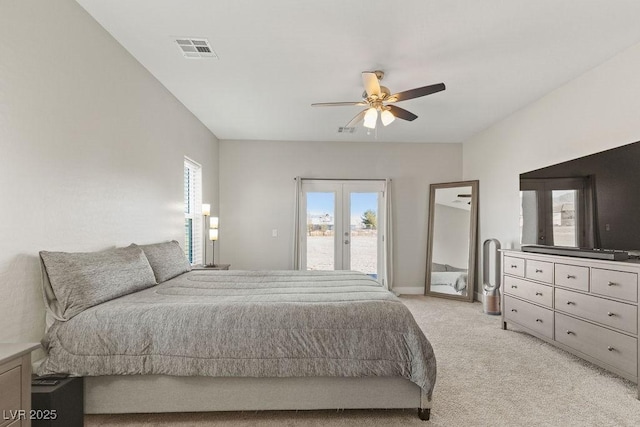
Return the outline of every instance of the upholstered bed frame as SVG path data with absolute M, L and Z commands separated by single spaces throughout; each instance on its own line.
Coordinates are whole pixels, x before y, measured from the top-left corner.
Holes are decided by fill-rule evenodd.
M 431 401 L 425 391 L 415 383 L 402 377 L 373 376 L 366 377 L 330 376 L 254 377 L 217 376 L 121 375 L 84 376 L 85 397 L 84 410 L 86 414 L 120 413 L 203 412 L 216 411 L 297 410 L 340 409 L 394 409 L 417 408 L 419 417 L 427 421 L 430 416 Z M 64 319 L 54 312 L 60 307 L 51 286 L 49 275 L 43 264 L 43 279 L 44 299 L 47 306 L 47 327 L 51 326 L 54 318 Z M 168 242 L 175 247 L 170 249 L 183 256 L 177 242 Z M 55 253 L 41 252 L 41 259 L 55 257 Z M 136 251 L 134 247 L 117 249 L 120 251 Z M 41 360 L 34 363 L 34 371 L 38 371 Z M 79 254 L 86 257 L 94 254 Z M 88 266 L 96 264 L 89 261 Z
M 399 377 L 374 377 L 356 378 L 334 377 L 252 378 L 222 377 L 177 377 L 156 375 L 85 377 L 85 414 L 115 413 L 201 412 L 210 411 L 303 410 L 332 409 L 387 409 L 418 408 L 419 418 L 429 420 L 431 404 L 418 386 L 410 381 Z

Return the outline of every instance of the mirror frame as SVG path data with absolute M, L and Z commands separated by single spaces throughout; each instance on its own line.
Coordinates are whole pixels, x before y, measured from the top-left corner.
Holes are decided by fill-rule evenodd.
M 472 302 L 474 301 L 475 293 L 477 246 L 478 199 L 479 184 L 479 180 L 470 180 L 470 181 L 430 184 L 429 212 L 427 259 L 425 285 L 425 295 Z M 433 241 L 435 201 L 435 193 L 437 189 L 457 187 L 469 187 L 470 185 L 472 193 L 471 201 L 470 222 L 469 240 L 467 296 L 449 294 L 445 294 L 431 291 L 431 284 Z

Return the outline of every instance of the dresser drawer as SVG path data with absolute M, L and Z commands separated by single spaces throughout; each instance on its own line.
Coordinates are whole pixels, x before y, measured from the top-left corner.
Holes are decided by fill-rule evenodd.
M 534 331 L 550 339 L 553 339 L 553 312 L 549 310 L 506 295 L 504 296 L 504 308 L 505 318 L 518 324 Z
M 581 294 L 567 290 L 557 289 L 555 291 L 555 309 L 561 311 L 628 332 L 633 334 L 637 334 L 637 307 L 633 305 L 623 303 L 609 300 L 599 297 Z
M 10 410 L 14 411 L 22 408 L 21 396 L 22 384 L 22 371 L 19 365 L 0 374 L 0 413 L 8 414 Z M 0 425 L 4 425 L 5 420 L 0 417 Z
M 635 377 L 637 373 L 637 340 L 632 337 L 577 319 L 556 312 L 555 317 L 555 332 L 556 340 L 568 346 L 597 359 Z
M 638 278 L 636 273 L 623 272 L 619 271 L 596 268 L 591 268 L 591 292 L 598 294 L 635 302 L 637 302 L 638 288 Z
M 525 260 L 521 258 L 518 258 L 506 256 L 504 258 L 503 273 L 523 277 L 525 276 Z
M 551 308 L 553 301 L 553 287 L 513 277 L 505 276 L 503 289 L 505 294 L 509 294 L 523 298 L 535 303 L 543 305 Z
M 526 260 L 525 273 L 525 277 L 528 278 L 551 284 L 553 283 L 553 263 L 549 262 L 529 260 Z
M 585 291 L 589 291 L 589 268 L 587 267 L 578 266 L 563 264 L 555 264 L 555 283 L 557 286 L 561 286 Z

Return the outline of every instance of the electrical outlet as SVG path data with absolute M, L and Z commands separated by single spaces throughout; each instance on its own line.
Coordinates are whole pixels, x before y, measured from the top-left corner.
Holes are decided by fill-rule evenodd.
M 278 229 L 272 229 L 272 236 L 273 238 L 277 238 L 278 236 Z

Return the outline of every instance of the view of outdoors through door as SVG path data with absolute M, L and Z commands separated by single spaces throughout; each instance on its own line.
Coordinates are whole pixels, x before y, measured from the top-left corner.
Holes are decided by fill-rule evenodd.
M 350 269 L 360 271 L 377 278 L 378 267 L 377 265 L 378 259 L 378 193 L 358 193 L 352 192 L 350 196 Z
M 357 183 L 331 182 L 316 182 L 303 185 L 305 215 L 304 234 L 302 241 L 303 255 L 302 267 L 308 270 L 357 270 L 377 278 L 380 273 L 380 266 L 382 242 L 379 228 L 383 223 L 380 214 L 381 198 L 383 187 L 381 183 L 361 182 Z
M 553 216 L 553 244 L 557 246 L 564 246 L 577 247 L 577 225 L 576 220 L 577 190 L 552 190 Z
M 307 225 L 307 247 L 306 262 L 308 270 L 335 270 L 335 198 L 336 194 L 333 192 L 307 192 L 306 197 L 307 213 L 306 211 Z

